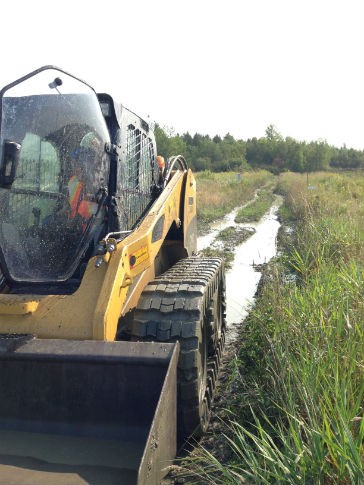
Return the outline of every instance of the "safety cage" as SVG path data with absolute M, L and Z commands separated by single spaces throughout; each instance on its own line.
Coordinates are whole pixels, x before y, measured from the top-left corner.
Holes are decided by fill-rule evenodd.
M 158 168 L 156 162 L 156 145 L 153 131 L 148 123 L 119 103 L 115 103 L 111 96 L 104 94 L 98 94 L 99 102 L 109 130 L 112 140 L 116 147 L 115 164 L 111 160 L 112 168 L 110 178 L 111 207 L 113 211 L 113 218 L 110 224 L 110 230 L 121 231 L 127 231 L 133 229 L 145 213 L 161 189 L 158 185 Z

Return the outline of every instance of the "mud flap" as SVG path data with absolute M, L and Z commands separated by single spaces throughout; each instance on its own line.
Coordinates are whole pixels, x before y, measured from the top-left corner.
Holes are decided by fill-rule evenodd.
M 0 484 L 55 485 L 104 484 L 157 485 L 174 459 L 176 451 L 176 372 L 180 344 L 52 340 L 4 336 L 0 342 Z

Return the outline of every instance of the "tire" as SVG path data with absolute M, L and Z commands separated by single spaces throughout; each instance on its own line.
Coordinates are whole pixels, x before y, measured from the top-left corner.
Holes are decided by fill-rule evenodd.
M 178 340 L 180 344 L 177 381 L 178 391 L 178 436 L 180 441 L 192 435 L 196 438 L 200 437 L 207 429 L 215 384 L 225 337 L 225 279 L 223 261 L 218 258 L 208 258 L 190 257 L 180 261 L 165 273 L 154 280 L 143 291 L 136 309 L 131 329 L 132 339 L 165 342 L 174 342 Z

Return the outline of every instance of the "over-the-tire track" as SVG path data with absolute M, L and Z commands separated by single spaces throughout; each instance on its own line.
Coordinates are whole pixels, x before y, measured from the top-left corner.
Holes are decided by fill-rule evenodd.
M 131 329 L 131 339 L 166 342 L 180 341 L 180 357 L 178 365 L 178 404 L 179 438 L 184 439 L 191 435 L 198 437 L 207 429 L 212 400 L 225 339 L 225 318 L 226 314 L 225 293 L 225 280 L 223 263 L 220 258 L 189 257 L 182 260 L 162 275 L 154 279 L 143 291 L 138 304 Z M 211 343 L 214 339 L 214 347 L 212 352 Z M 216 315 L 216 307 L 220 313 Z M 214 335 L 220 335 L 217 340 Z

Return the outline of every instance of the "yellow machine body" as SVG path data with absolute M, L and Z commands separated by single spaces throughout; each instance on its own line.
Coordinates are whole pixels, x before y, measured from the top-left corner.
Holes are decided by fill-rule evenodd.
M 173 252 L 173 245 L 179 244 L 178 252 L 184 251 L 188 256 L 187 237 L 192 240 L 190 232 L 195 232 L 196 218 L 196 183 L 191 170 L 187 172 L 177 171 L 173 174 L 169 183 L 137 229 L 116 245 L 115 251 L 106 254 L 106 259 L 100 267 L 96 267 L 96 256 L 90 259 L 80 286 L 75 293 L 68 295 L 26 295 L 0 294 L 0 333 L 27 333 L 42 338 L 115 340 L 119 318 L 133 308 L 142 290 L 156 275 L 156 262 L 163 246 L 166 253 Z M 183 225 L 184 241 L 166 241 L 167 234 L 173 224 L 178 227 Z M 158 224 L 158 239 L 153 242 L 153 232 Z

